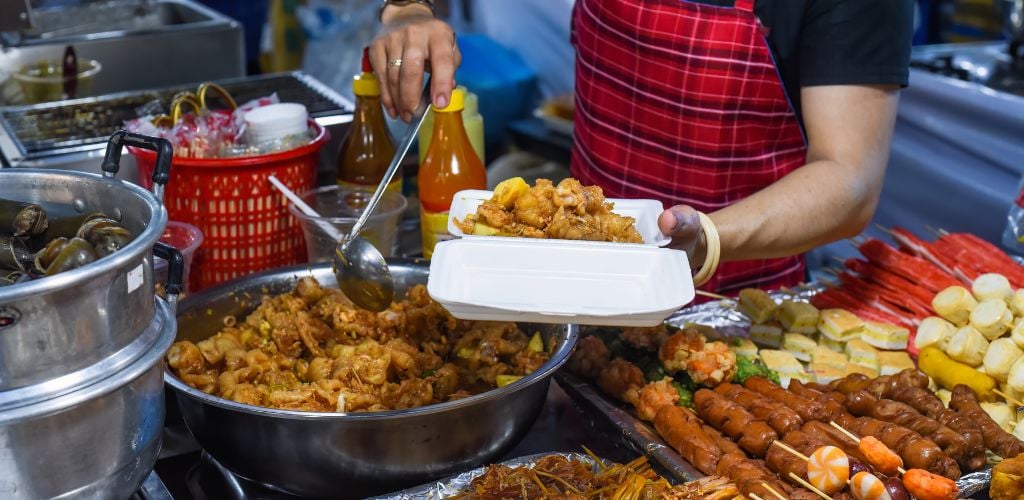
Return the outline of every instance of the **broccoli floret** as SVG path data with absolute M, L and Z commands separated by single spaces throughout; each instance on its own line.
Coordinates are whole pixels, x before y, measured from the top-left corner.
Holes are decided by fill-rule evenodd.
M 674 381 L 672 384 L 679 394 L 679 398 L 677 405 L 689 408 L 693 408 L 693 393 L 692 389 L 679 382 Z
M 744 356 L 737 356 L 737 370 L 734 379 L 734 383 L 741 384 L 747 379 L 751 377 L 758 376 L 765 378 L 772 381 L 777 384 L 781 384 L 777 372 L 768 368 L 760 359 Z
M 661 364 L 656 355 L 646 354 L 636 359 L 636 365 L 641 369 L 644 374 L 645 379 L 649 382 L 656 382 L 665 378 L 666 374 Z

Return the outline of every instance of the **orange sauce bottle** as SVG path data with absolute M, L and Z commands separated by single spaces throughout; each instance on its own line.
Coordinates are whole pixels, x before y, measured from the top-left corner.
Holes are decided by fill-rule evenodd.
M 353 91 L 356 101 L 352 124 L 339 150 L 337 161 L 337 181 L 340 186 L 373 191 L 378 185 L 394 156 L 396 148 L 385 120 L 380 97 L 381 93 L 380 84 L 373 72 L 369 63 L 366 49 L 364 49 L 362 73 L 353 79 Z M 399 169 L 387 190 L 401 194 L 402 173 Z
M 452 238 L 447 229 L 450 205 L 456 192 L 468 189 L 486 189 L 487 183 L 485 167 L 473 149 L 462 120 L 465 98 L 465 90 L 455 88 L 448 106 L 442 109 L 432 107 L 435 119 L 429 147 L 419 169 L 418 178 L 424 258 L 431 258 L 436 243 Z

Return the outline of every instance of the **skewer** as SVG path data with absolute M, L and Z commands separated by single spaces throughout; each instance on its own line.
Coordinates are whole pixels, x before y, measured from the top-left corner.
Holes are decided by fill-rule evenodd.
M 852 440 L 859 445 L 861 440 L 861 439 L 838 424 L 833 421 L 830 421 L 829 424 L 841 432 Z M 897 470 L 900 474 L 905 474 L 906 470 L 902 467 L 898 467 Z
M 876 223 L 875 228 L 880 231 L 891 237 L 895 238 L 896 235 L 895 232 L 888 228 Z
M 759 496 L 755 494 L 752 493 L 748 495 L 751 499 L 752 500 L 765 500 Z
M 798 476 L 794 473 L 790 471 L 789 477 L 811 491 L 818 495 L 825 500 L 832 500 L 832 498 L 808 482 Z
M 735 300 L 731 298 L 720 294 L 699 290 L 695 290 L 696 295 L 702 296 L 719 300 L 733 301 Z
M 993 392 L 1001 397 L 1003 397 L 1005 401 L 1016 406 L 1017 407 L 1017 411 L 1021 411 L 1024 407 L 1024 403 L 1001 391 L 997 389 L 992 389 Z
M 785 496 L 782 495 L 771 487 L 770 485 L 765 482 L 763 482 L 760 484 L 777 498 L 780 500 L 787 500 Z
M 806 456 L 779 440 L 775 440 L 770 444 L 777 446 L 799 458 L 805 461 L 809 461 L 809 457 Z

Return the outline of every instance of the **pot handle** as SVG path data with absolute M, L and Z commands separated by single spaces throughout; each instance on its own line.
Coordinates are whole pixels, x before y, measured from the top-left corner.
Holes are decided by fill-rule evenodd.
M 166 300 L 171 309 L 175 313 L 179 295 L 183 289 L 184 268 L 185 264 L 182 254 L 175 247 L 159 241 L 154 244 L 153 251 L 155 256 L 162 258 L 168 262 L 168 268 L 167 281 L 165 285 L 166 295 Z
M 112 178 L 118 173 L 120 160 L 123 146 L 131 146 L 153 151 L 157 153 L 152 181 L 152 191 L 158 200 L 163 201 L 164 188 L 169 179 L 169 175 L 173 153 L 173 148 L 170 142 L 166 139 L 131 133 L 120 129 L 109 137 L 103 162 L 101 167 L 105 177 Z

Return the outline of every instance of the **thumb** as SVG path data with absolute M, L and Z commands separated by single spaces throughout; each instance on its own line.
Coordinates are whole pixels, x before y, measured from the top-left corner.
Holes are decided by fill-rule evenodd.
M 700 228 L 700 221 L 697 212 L 691 207 L 680 204 L 662 212 L 658 220 L 659 229 L 664 234 L 673 238 L 686 240 L 694 238 L 699 234 Z

